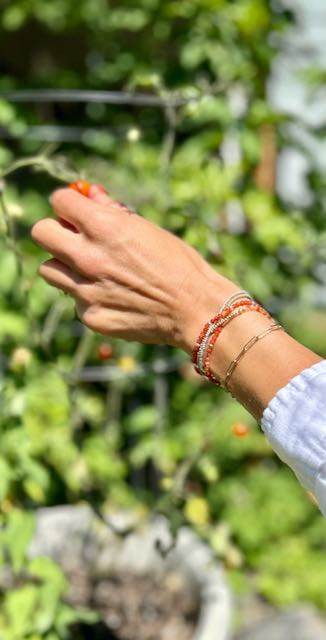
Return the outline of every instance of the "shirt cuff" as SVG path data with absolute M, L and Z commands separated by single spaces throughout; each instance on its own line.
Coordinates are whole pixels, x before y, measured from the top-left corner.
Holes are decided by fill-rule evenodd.
M 271 401 L 263 413 L 262 422 L 262 428 L 271 445 L 279 457 L 292 468 L 298 479 L 306 488 L 314 493 L 316 492 L 316 482 L 321 470 L 326 464 L 326 359 L 301 372 L 281 389 Z

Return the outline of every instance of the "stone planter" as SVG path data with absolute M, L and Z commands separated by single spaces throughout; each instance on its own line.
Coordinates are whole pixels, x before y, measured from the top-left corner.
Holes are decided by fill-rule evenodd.
M 209 548 L 187 527 L 180 530 L 176 547 L 163 559 L 156 549 L 155 543 L 158 539 L 165 545 L 169 545 L 169 535 L 166 520 L 162 517 L 158 517 L 142 526 L 137 527 L 136 531 L 122 538 L 114 534 L 107 526 L 96 519 L 88 507 L 75 507 L 65 506 L 38 510 L 37 519 L 37 527 L 36 534 L 30 548 L 30 556 L 47 555 L 69 570 L 88 567 L 100 575 L 114 571 L 127 570 L 137 574 L 150 574 L 162 575 L 169 571 L 179 574 L 188 586 L 195 591 L 198 598 L 200 615 L 193 640 L 229 640 L 230 636 L 232 602 L 230 593 L 222 568 L 213 557 Z M 122 513 L 109 518 L 115 528 L 120 530 L 132 523 L 128 514 Z

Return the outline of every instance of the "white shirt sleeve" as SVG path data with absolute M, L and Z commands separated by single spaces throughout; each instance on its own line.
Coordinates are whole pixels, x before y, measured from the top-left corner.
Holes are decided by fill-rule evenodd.
M 279 457 L 290 466 L 303 486 L 315 495 L 322 513 L 326 518 L 326 360 L 324 360 L 303 371 L 289 382 L 284 388 L 280 389 L 264 411 L 262 419 L 262 428 L 271 445 Z

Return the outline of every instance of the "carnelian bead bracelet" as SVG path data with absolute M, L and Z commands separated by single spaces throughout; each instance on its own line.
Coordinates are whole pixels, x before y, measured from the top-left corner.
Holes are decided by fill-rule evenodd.
M 258 304 L 252 303 L 251 305 L 243 306 L 233 310 L 226 319 L 224 323 L 214 332 L 209 343 L 205 357 L 204 364 L 204 374 L 208 380 L 217 385 L 217 386 L 221 386 L 221 381 L 215 377 L 211 370 L 210 364 L 211 356 L 212 352 L 217 340 L 224 327 L 231 322 L 234 318 L 239 316 L 250 311 L 254 311 L 259 313 L 269 318 L 271 317 L 269 313 Z
M 192 360 L 198 373 L 204 375 L 203 364 L 203 359 L 209 338 L 215 329 L 220 325 L 230 312 L 236 305 L 239 306 L 241 301 L 244 305 L 253 302 L 252 298 L 246 291 L 239 291 L 236 293 L 231 295 L 225 302 L 216 316 L 215 316 L 205 324 L 194 346 L 192 354 Z
M 192 358 L 196 372 L 205 377 L 217 386 L 221 386 L 221 381 L 213 374 L 210 364 L 211 355 L 217 340 L 223 329 L 228 324 L 235 318 L 247 312 L 252 311 L 258 312 L 266 317 L 271 318 L 270 314 L 257 303 L 252 298 L 246 291 L 238 291 L 227 299 L 217 315 L 207 322 L 200 333 L 192 352 Z
M 200 333 L 194 346 L 192 354 L 192 360 L 195 365 L 199 369 L 199 373 L 203 374 L 202 366 L 200 366 L 209 336 L 218 325 L 222 318 L 222 313 L 226 317 L 235 304 L 240 300 L 247 300 L 252 301 L 252 297 L 246 291 L 240 290 L 230 296 L 224 303 L 218 314 L 206 323 Z
M 204 366 L 204 358 L 205 352 L 211 336 L 218 328 L 224 324 L 224 322 L 229 316 L 232 311 L 243 306 L 247 306 L 251 305 L 253 301 L 250 299 L 241 299 L 232 303 L 231 307 L 226 307 L 213 321 L 213 322 L 209 327 L 199 347 L 197 355 L 197 365 L 199 372 L 205 375 Z

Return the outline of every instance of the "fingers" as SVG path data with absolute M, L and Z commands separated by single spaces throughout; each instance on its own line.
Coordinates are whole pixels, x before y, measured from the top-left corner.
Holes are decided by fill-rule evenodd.
M 134 213 L 128 206 L 123 203 L 118 201 L 111 198 L 101 185 L 91 185 L 89 192 L 89 198 L 95 202 L 105 206 L 113 212 L 116 212 L 120 214 L 124 214 L 129 213 L 129 214 Z
M 66 228 L 57 221 L 49 218 L 38 221 L 33 227 L 31 233 L 33 240 L 44 249 L 48 252 L 52 254 L 62 262 L 79 271 L 80 267 L 81 245 L 81 236 Z
M 82 195 L 70 188 L 56 190 L 51 197 L 51 203 L 58 217 L 65 221 L 80 232 L 82 232 L 89 237 L 101 237 L 103 230 L 103 224 L 109 224 L 110 220 L 110 216 L 116 215 L 120 216 L 134 213 L 125 205 L 112 199 L 104 190 L 100 185 L 91 185 L 89 192 L 89 198 Z
M 89 191 L 89 198 L 98 204 L 107 205 L 111 204 L 112 200 L 111 199 L 107 193 L 101 185 L 91 185 Z
M 72 295 L 76 295 L 78 290 L 78 286 L 85 284 L 89 284 L 89 281 L 84 278 L 56 259 L 50 259 L 42 264 L 39 269 L 40 274 L 49 284 L 66 292 Z
M 98 215 L 100 210 L 98 204 L 89 199 L 70 188 L 57 189 L 51 196 L 51 204 L 58 217 L 66 221 L 79 231 L 87 234 L 91 231 L 94 220 Z

